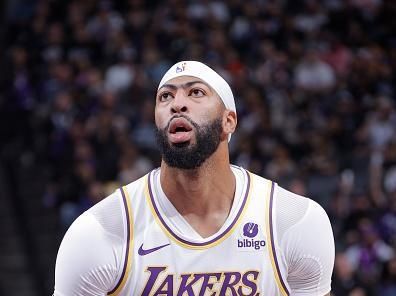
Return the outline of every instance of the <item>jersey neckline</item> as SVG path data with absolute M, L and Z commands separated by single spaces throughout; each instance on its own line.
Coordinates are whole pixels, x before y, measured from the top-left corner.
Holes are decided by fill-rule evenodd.
M 150 207 L 152 213 L 156 221 L 170 239 L 174 241 L 178 244 L 186 248 L 195 249 L 204 249 L 212 247 L 220 243 L 230 235 L 238 224 L 247 206 L 249 199 L 251 188 L 251 176 L 248 171 L 240 167 L 232 166 L 233 168 L 241 170 L 245 174 L 246 185 L 243 191 L 242 201 L 236 215 L 225 229 L 209 237 L 211 239 L 198 242 L 196 241 L 192 241 L 177 234 L 165 220 L 154 197 L 154 182 L 153 177 L 156 170 L 151 171 L 147 176 L 146 181 L 146 189 L 145 191 L 146 199 Z

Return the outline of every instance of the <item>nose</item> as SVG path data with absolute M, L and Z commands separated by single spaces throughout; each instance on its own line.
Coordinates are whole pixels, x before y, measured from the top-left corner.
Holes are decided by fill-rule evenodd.
M 183 113 L 187 111 L 188 110 L 187 105 L 187 99 L 183 91 L 184 90 L 178 90 L 175 95 L 174 99 L 172 101 L 171 108 L 171 112 L 174 113 Z

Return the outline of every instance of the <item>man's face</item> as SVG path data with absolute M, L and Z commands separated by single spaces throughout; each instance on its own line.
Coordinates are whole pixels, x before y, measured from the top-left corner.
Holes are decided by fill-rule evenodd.
M 204 161 L 214 153 L 219 145 L 223 136 L 222 117 L 222 113 L 224 107 L 220 99 L 214 91 L 204 82 L 197 78 L 186 76 L 182 76 L 171 80 L 158 90 L 156 100 L 155 117 L 157 128 L 157 140 L 163 159 L 169 166 L 184 169 L 194 169 L 200 167 Z

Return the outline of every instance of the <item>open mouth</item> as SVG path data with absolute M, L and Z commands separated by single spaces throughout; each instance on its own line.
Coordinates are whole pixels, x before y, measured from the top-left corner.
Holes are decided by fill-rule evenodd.
M 186 142 L 190 140 L 192 135 L 192 129 L 193 129 L 190 123 L 184 118 L 181 117 L 179 118 L 172 119 L 171 123 L 168 130 L 169 132 L 169 138 L 171 142 L 176 144 Z

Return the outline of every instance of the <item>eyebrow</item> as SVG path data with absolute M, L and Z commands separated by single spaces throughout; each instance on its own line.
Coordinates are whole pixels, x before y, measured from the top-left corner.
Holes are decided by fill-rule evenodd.
M 184 89 L 188 88 L 194 85 L 194 84 L 198 84 L 198 83 L 206 85 L 211 91 L 212 89 L 206 82 L 199 80 L 195 80 L 197 81 L 191 81 L 184 84 L 179 85 L 171 84 L 164 84 L 159 90 L 163 88 L 169 88 L 173 90 L 175 90 L 180 87 Z

